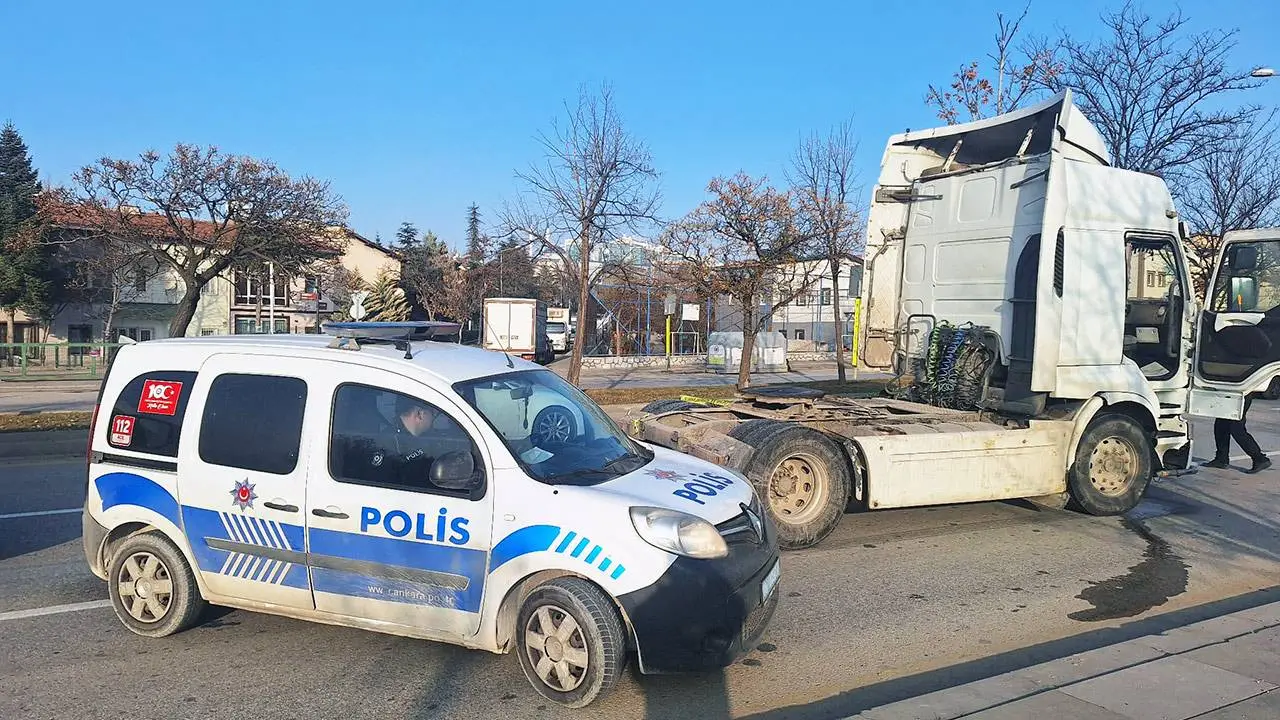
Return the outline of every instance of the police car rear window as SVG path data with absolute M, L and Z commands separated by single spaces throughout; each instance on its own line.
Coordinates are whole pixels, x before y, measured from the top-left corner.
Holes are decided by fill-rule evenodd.
M 228 373 L 218 376 L 211 385 L 200 428 L 199 452 L 202 460 L 210 464 L 282 475 L 292 474 L 297 465 L 307 389 L 305 381 L 291 377 Z
M 180 435 L 191 389 L 198 373 L 187 371 L 153 371 L 138 376 L 131 380 L 116 398 L 111 414 L 105 423 L 99 420 L 99 425 L 107 435 L 108 444 L 114 448 L 167 457 L 177 457 Z

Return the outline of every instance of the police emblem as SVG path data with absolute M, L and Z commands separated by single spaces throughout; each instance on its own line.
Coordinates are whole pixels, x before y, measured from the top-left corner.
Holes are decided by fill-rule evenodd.
M 675 482 L 683 478 L 682 474 L 674 471 L 658 469 L 645 471 L 650 475 L 659 479 L 669 480 Z
M 242 510 L 253 507 L 253 501 L 258 497 L 254 489 L 254 485 L 246 478 L 245 480 L 236 482 L 234 488 L 230 491 L 233 497 L 233 505 L 237 506 Z

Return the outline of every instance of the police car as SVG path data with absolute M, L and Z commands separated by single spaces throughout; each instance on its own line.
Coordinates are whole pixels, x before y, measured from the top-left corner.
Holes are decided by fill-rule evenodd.
M 83 539 L 88 565 L 107 585 L 115 611 L 125 626 L 141 636 L 164 637 L 194 625 L 207 603 L 445 642 L 498 653 L 515 652 L 530 683 L 547 698 L 572 707 L 585 706 L 615 683 L 632 655 L 644 674 L 724 667 L 756 645 L 778 603 L 779 565 L 775 531 L 746 480 L 733 472 L 691 457 L 633 441 L 577 388 L 537 365 L 481 349 L 415 339 L 440 328 L 432 323 L 329 324 L 326 335 L 249 336 L 163 340 L 121 347 L 104 382 L 92 428 Z

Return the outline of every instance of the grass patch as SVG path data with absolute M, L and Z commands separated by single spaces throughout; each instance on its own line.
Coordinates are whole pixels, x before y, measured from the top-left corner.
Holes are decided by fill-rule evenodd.
M 584 392 L 599 405 L 642 404 L 657 400 L 678 398 L 685 395 L 712 400 L 730 399 L 736 396 L 737 390 L 733 385 L 721 386 L 674 386 L 642 388 L 589 389 Z M 789 386 L 819 389 L 830 395 L 849 395 L 857 397 L 872 397 L 880 395 L 887 382 L 883 380 L 863 380 L 841 383 L 835 380 L 783 384 Z M 752 387 L 765 387 L 756 385 Z
M 0 414 L 0 432 L 30 432 L 60 430 L 88 429 L 91 419 L 91 412 L 42 412 L 26 414 Z

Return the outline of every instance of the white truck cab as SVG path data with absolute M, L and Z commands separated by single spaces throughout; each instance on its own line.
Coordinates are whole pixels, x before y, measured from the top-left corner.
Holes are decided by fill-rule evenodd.
M 434 327 L 433 323 L 349 323 L 329 325 L 326 336 L 253 336 L 165 340 L 123 347 L 109 369 L 91 430 L 88 489 L 84 510 L 84 551 L 91 570 L 106 581 L 119 620 L 135 633 L 159 638 L 191 626 L 208 603 L 446 642 L 499 653 L 515 650 L 530 682 L 542 695 L 565 705 L 583 707 L 615 682 L 632 650 L 643 673 L 700 670 L 727 665 L 754 646 L 776 608 L 779 567 L 775 531 L 743 477 L 713 464 L 629 439 L 589 398 L 550 371 L 500 353 L 457 345 L 399 338 Z

